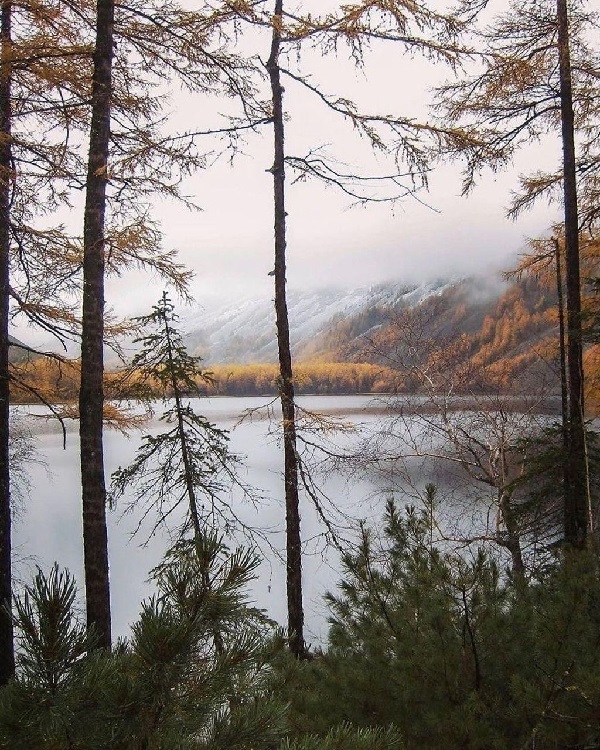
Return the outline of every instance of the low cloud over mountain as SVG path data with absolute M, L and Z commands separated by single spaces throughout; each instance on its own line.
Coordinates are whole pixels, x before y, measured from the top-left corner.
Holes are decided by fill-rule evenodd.
M 292 348 L 296 356 L 308 355 L 315 341 L 326 341 L 328 333 L 344 321 L 361 321 L 357 333 L 361 335 L 380 325 L 392 311 L 417 306 L 430 297 L 439 295 L 459 282 L 446 280 L 418 285 L 407 285 L 400 282 L 347 290 L 329 288 L 307 291 L 289 290 L 288 307 Z M 230 302 L 220 307 L 208 309 L 191 316 L 184 316 L 183 325 L 187 332 L 187 343 L 191 351 L 202 356 L 207 363 L 275 362 L 277 358 L 274 309 L 272 300 L 262 297 Z

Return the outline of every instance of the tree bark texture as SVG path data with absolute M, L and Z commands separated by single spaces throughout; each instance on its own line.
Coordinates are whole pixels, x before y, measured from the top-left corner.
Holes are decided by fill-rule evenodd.
M 564 306 L 563 282 L 561 256 L 559 239 L 554 238 L 558 310 L 559 328 L 559 344 L 561 395 L 561 426 L 563 449 L 563 469 L 564 497 L 569 497 L 570 470 L 569 472 L 567 460 L 569 453 L 569 406 L 567 368 L 566 336 Z
M 11 19 L 12 7 L 11 0 L 3 0 L 1 7 L 0 30 L 1 54 L 0 85 L 0 685 L 5 684 L 15 672 L 12 620 L 9 613 L 12 599 L 11 590 L 12 573 L 11 568 L 11 508 L 10 495 L 9 408 L 9 350 L 8 327 L 9 323 L 10 209 L 13 175 L 11 136 L 11 90 L 12 68 L 10 60 L 11 50 Z
M 302 596 L 302 558 L 299 503 L 298 470 L 294 389 L 286 292 L 286 220 L 285 197 L 285 166 L 283 96 L 279 64 L 283 0 L 276 0 L 273 21 L 272 43 L 267 68 L 270 78 L 272 94 L 274 141 L 274 160 L 272 169 L 274 185 L 274 214 L 275 264 L 274 268 L 276 324 L 280 373 L 279 391 L 282 410 L 284 445 L 284 470 L 286 521 L 286 553 L 288 633 L 291 652 L 300 659 L 305 654 L 304 631 L 304 618 Z
M 506 530 L 505 538 L 501 542 L 505 548 L 509 551 L 511 558 L 511 571 L 514 579 L 518 586 L 522 588 L 526 585 L 526 571 L 523 559 L 521 545 L 521 536 L 520 531 L 514 517 L 511 492 L 504 489 L 499 490 L 498 504 L 504 526 Z
M 565 270 L 568 339 L 567 350 L 567 363 L 569 406 L 567 468 L 569 479 L 565 495 L 564 528 L 566 543 L 579 550 L 585 546 L 588 529 L 587 514 L 587 470 L 585 454 L 584 395 L 584 380 L 583 375 L 579 237 L 573 103 L 571 73 L 567 0 L 557 0 L 558 41 L 564 184 Z
M 105 218 L 111 107 L 114 5 L 113 0 L 97 0 L 97 29 L 93 71 L 92 98 L 92 111 L 84 222 L 83 300 L 80 404 L 80 442 L 82 489 L 84 557 L 87 617 L 88 627 L 95 629 L 99 647 L 111 648 L 111 626 L 108 551 L 106 521 L 106 495 L 103 448 L 103 382 Z

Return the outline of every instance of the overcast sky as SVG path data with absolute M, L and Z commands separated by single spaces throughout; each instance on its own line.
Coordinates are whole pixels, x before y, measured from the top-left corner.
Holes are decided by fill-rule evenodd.
M 364 286 L 391 279 L 412 281 L 447 275 L 493 272 L 510 265 L 518 253 L 524 250 L 527 237 L 539 235 L 557 218 L 556 207 L 541 205 L 514 223 L 504 216 L 519 173 L 558 163 L 558 141 L 553 140 L 523 151 L 514 167 L 499 175 L 484 174 L 477 188 L 467 197 L 461 197 L 460 165 L 439 166 L 430 173 L 430 193 L 419 193 L 420 202 L 410 197 L 392 207 L 386 204 L 350 208 L 351 199 L 311 182 L 288 185 L 288 284 L 294 288 L 323 285 Z M 235 299 L 237 295 L 270 294 L 273 245 L 272 175 L 266 171 L 272 163 L 272 131 L 267 125 L 260 134 L 251 136 L 232 164 L 226 157 L 187 181 L 184 189 L 203 209 L 197 214 L 168 202 L 157 203 L 152 212 L 163 221 L 166 247 L 178 249 L 181 260 L 197 273 L 192 288 L 199 303 L 211 303 L 215 293 Z M 307 53 L 301 62 L 328 93 L 351 97 L 371 111 L 424 118 L 429 86 L 451 75 L 447 69 L 404 56 L 397 46 L 381 44 L 368 55 L 364 74 L 355 70 L 344 51 L 337 56 Z M 348 125 L 322 107 L 295 82 L 285 80 L 287 153 L 302 156 L 310 149 L 323 145 L 346 169 L 356 166 L 371 174 L 390 173 L 390 162 L 374 159 L 366 143 Z M 140 312 L 158 297 L 162 285 L 144 280 L 110 282 L 107 301 L 121 313 Z M 181 128 L 205 127 L 214 103 L 190 99 L 174 92 L 172 103 L 174 123 Z M 256 51 L 265 59 L 268 51 L 268 37 L 256 38 Z
M 524 149 L 515 165 L 502 174 L 485 174 L 469 197 L 461 197 L 460 165 L 438 165 L 429 176 L 430 190 L 396 203 L 352 207 L 350 198 L 313 182 L 291 184 L 294 174 L 288 169 L 288 285 L 293 288 L 337 285 L 345 287 L 372 285 L 386 280 L 417 281 L 453 275 L 495 273 L 509 266 L 525 247 L 527 238 L 544 233 L 557 217 L 556 207 L 541 205 L 514 223 L 504 216 L 519 173 L 556 165 L 560 154 L 558 139 Z M 210 306 L 216 299 L 234 301 L 240 296 L 272 295 L 273 241 L 272 175 L 267 171 L 272 163 L 272 129 L 266 125 L 259 134 L 251 135 L 232 162 L 225 156 L 187 180 L 183 189 L 203 210 L 195 213 L 170 201 L 156 201 L 151 208 L 152 215 L 163 223 L 165 248 L 178 250 L 180 260 L 195 272 L 192 290 L 198 305 Z M 342 48 L 339 55 L 305 52 L 300 63 L 327 94 L 352 98 L 364 111 L 425 119 L 430 87 L 450 77 L 450 70 L 405 55 L 397 45 L 380 43 L 366 56 L 365 71 L 358 71 Z M 293 81 L 285 79 L 286 153 L 301 156 L 320 146 L 335 157 L 343 171 L 356 168 L 366 174 L 389 174 L 390 162 L 373 154 L 365 139 Z M 145 314 L 162 293 L 161 282 L 136 273 L 107 283 L 107 305 L 121 315 Z M 179 130 L 204 129 L 217 121 L 217 114 L 228 106 L 226 102 L 185 96 L 173 88 L 170 105 L 173 126 Z M 243 41 L 264 60 L 269 55 L 269 34 L 255 34 Z M 288 64 L 297 65 L 295 55 Z

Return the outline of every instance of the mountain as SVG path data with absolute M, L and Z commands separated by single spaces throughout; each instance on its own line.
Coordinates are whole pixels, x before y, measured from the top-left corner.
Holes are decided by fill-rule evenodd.
M 29 346 L 13 336 L 9 334 L 8 338 L 9 348 L 9 362 L 25 362 L 30 360 L 32 356 L 32 352 Z
M 351 290 L 328 289 L 289 292 L 289 314 L 298 393 L 341 393 L 374 392 L 420 393 L 433 389 L 446 394 L 467 394 L 479 390 L 488 393 L 559 394 L 556 298 L 551 291 L 532 276 L 510 283 L 475 278 L 444 280 L 414 285 L 391 283 Z M 215 379 L 212 384 L 202 383 L 207 393 L 234 395 L 276 393 L 278 373 L 273 304 L 269 299 L 247 298 L 184 316 L 178 329 L 185 331 L 188 351 L 201 355 Z M 67 395 L 65 373 L 55 373 L 46 361 L 31 362 L 33 384 L 41 383 L 56 395 L 56 383 L 61 382 L 60 398 L 67 400 L 77 392 L 76 376 Z M 588 403 L 593 403 L 600 379 L 600 345 L 586 350 L 586 374 L 588 385 Z
M 316 340 L 326 342 L 328 333 L 344 321 L 357 321 L 356 335 L 361 335 L 376 328 L 384 322 L 391 311 L 414 306 L 431 297 L 438 295 L 458 282 L 446 280 L 415 285 L 398 282 L 348 290 L 329 287 L 310 291 L 290 290 L 288 296 L 288 309 L 292 350 L 296 357 L 311 357 L 311 344 Z M 186 343 L 190 351 L 203 357 L 207 363 L 275 362 L 277 358 L 277 346 L 275 332 L 274 306 L 271 299 L 259 298 L 248 298 L 183 317 L 182 326 L 187 331 Z
M 385 365 L 399 371 L 398 389 L 410 391 L 418 390 L 424 378 L 446 383 L 446 387 L 456 390 L 490 389 L 539 391 L 543 383 L 553 391 L 558 389 L 558 328 L 555 296 L 534 278 L 529 277 L 501 287 L 484 289 L 475 278 L 446 285 L 438 294 L 422 299 L 412 307 L 387 311 L 386 317 L 377 328 L 357 335 L 357 319 L 350 319 L 333 326 L 321 339 L 315 339 L 311 345 L 314 351 L 321 351 L 323 356 L 339 360 L 371 363 Z
M 544 381 L 555 393 L 558 387 L 556 298 L 534 277 L 510 283 L 478 278 L 452 279 L 414 285 L 391 283 L 351 290 L 328 288 L 306 292 L 290 291 L 288 306 L 293 354 L 297 362 L 332 362 L 363 363 L 390 368 L 397 373 L 395 389 L 402 391 L 418 391 L 424 374 L 445 382 L 455 390 L 491 389 L 520 390 L 539 387 Z M 271 363 L 277 360 L 273 305 L 269 299 L 247 299 L 231 305 L 190 316 L 184 320 L 189 348 L 211 365 L 234 363 Z

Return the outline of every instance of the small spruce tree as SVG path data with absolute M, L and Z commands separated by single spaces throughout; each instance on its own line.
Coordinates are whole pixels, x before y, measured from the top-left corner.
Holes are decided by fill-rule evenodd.
M 229 449 L 229 434 L 195 412 L 188 398 L 199 394 L 198 383 L 211 381 L 210 375 L 200 368 L 201 359 L 188 354 L 180 332 L 175 327 L 177 316 L 168 294 L 164 293 L 150 315 L 136 319 L 140 326 L 151 330 L 134 342 L 141 345 L 127 372 L 129 382 L 128 395 L 148 399 L 158 392 L 166 408 L 159 419 L 168 429 L 155 435 L 145 435 L 133 462 L 125 468 L 120 467 L 112 476 L 112 495 L 114 499 L 124 496 L 132 487 L 136 500 L 129 506 L 142 505 L 144 518 L 155 508 L 159 514 L 154 530 L 181 506 L 187 506 L 181 534 L 192 528 L 195 537 L 200 537 L 207 522 L 212 526 L 223 520 L 227 528 L 234 520 L 223 493 L 237 482 L 236 471 L 239 460 Z

